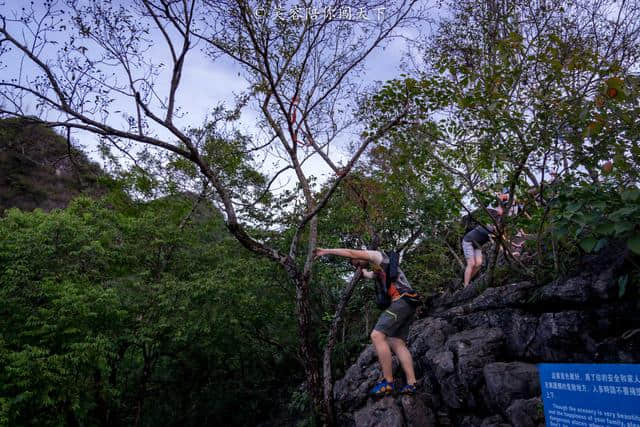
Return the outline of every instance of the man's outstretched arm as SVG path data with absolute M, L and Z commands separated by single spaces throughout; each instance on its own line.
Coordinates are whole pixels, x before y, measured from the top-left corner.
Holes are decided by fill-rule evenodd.
M 379 251 L 364 250 L 360 250 L 340 248 L 329 249 L 321 248 L 316 248 L 315 253 L 316 257 L 327 255 L 333 255 L 340 256 L 348 258 L 369 261 L 375 264 L 380 264 L 382 261 L 382 256 Z

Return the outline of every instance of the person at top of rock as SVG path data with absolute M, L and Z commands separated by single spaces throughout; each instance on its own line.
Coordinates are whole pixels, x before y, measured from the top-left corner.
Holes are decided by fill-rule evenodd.
M 495 226 L 491 224 L 484 225 L 480 224 L 465 234 L 462 241 L 462 250 L 466 261 L 466 265 L 464 275 L 464 286 L 467 287 L 473 278 L 481 269 L 483 262 L 482 246 L 488 242 L 491 236 L 495 236 L 497 231 Z M 508 194 L 499 194 L 501 204 L 495 209 L 489 210 L 497 221 L 504 213 L 503 205 L 508 199 Z

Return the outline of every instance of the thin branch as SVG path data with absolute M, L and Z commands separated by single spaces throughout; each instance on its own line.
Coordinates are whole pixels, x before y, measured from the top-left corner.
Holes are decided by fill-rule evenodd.
M 402 113 L 392 120 L 388 122 L 377 130 L 374 135 L 369 136 L 360 146 L 351 159 L 343 169 L 341 174 L 336 179 L 331 186 L 326 192 L 324 196 L 314 209 L 304 217 L 298 226 L 297 231 L 298 232 L 326 205 L 342 180 L 352 169 L 371 142 L 378 140 L 392 128 L 397 125 L 408 112 L 406 108 Z

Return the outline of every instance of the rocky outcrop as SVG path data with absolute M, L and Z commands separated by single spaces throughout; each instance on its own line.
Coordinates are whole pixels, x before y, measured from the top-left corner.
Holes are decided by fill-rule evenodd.
M 369 346 L 334 388 L 339 424 L 345 426 L 500 426 L 536 427 L 545 425 L 537 365 L 542 362 L 583 362 L 638 363 L 640 359 L 640 333 L 632 334 L 627 333 L 640 327 L 637 292 L 628 290 L 624 297 L 618 296 L 618 279 L 624 272 L 624 253 L 612 249 L 587 259 L 577 275 L 540 286 L 525 281 L 481 291 L 471 288 L 433 298 L 423 312 L 426 316 L 413 323 L 408 340 L 420 386 L 416 396 L 388 397 L 377 400 L 368 397 L 367 392 L 381 376 L 373 348 Z M 401 369 L 394 358 L 395 378 L 402 378 Z

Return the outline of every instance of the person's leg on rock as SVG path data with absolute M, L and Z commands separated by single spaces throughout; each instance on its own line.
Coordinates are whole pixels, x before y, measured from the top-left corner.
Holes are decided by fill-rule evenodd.
M 464 274 L 464 287 L 468 286 L 476 271 L 475 262 L 475 253 L 472 242 L 462 241 L 462 247 L 466 262 L 466 266 Z
M 388 388 L 386 393 L 382 394 L 378 390 L 393 381 L 391 349 L 395 353 L 399 360 L 402 368 L 406 376 L 408 384 L 401 390 L 402 393 L 411 394 L 415 391 L 415 374 L 411 355 L 406 345 L 406 341 L 415 310 L 416 309 L 403 298 L 398 298 L 382 313 L 371 335 L 372 341 L 376 349 L 381 366 L 381 369 L 385 378 L 383 382 L 377 384 L 371 392 L 371 394 L 377 396 L 389 394 Z M 390 392 L 396 391 L 392 384 Z
M 473 278 L 482 269 L 483 261 L 483 257 L 482 250 L 480 249 L 475 249 L 474 252 L 474 256 L 475 260 L 474 265 L 474 271 L 471 277 Z
M 404 340 L 400 338 L 393 337 L 389 337 L 388 340 L 390 345 L 393 352 L 398 358 L 401 366 L 405 374 L 407 383 L 411 385 L 415 385 L 416 381 L 412 357 L 410 352 L 408 349 Z
M 472 278 L 475 274 L 476 270 L 475 269 L 475 263 L 474 258 L 468 258 L 466 261 L 467 263 L 464 274 L 464 287 L 468 286 Z
M 388 331 L 393 331 L 394 316 L 397 317 L 391 310 L 390 306 L 389 309 L 385 310 L 380 316 L 370 336 L 377 354 L 383 376 L 383 380 L 379 381 L 370 391 L 370 394 L 375 397 L 379 397 L 389 395 L 395 392 L 395 387 L 393 378 L 392 363 L 392 355 L 387 338 Z
M 399 320 L 400 325 L 393 334 L 387 337 L 393 352 L 397 356 L 406 378 L 406 384 L 399 390 L 400 394 L 413 395 L 416 391 L 416 380 L 412 356 L 406 344 L 409 332 L 409 329 L 414 317 L 415 307 L 404 300 L 400 300 L 401 308 L 397 310 L 403 314 Z
M 383 332 L 374 329 L 371 334 L 371 339 L 376 351 L 383 375 L 384 379 L 389 383 L 393 383 L 392 362 L 392 355 L 387 336 Z

